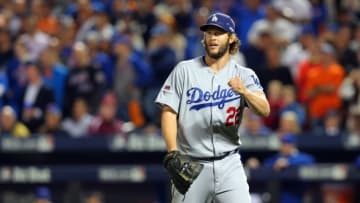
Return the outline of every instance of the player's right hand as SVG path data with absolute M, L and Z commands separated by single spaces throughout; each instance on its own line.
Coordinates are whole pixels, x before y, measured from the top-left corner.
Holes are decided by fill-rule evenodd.
M 239 94 L 243 95 L 248 91 L 242 80 L 241 81 L 240 77 L 233 77 L 228 83 L 229 85 L 233 90 L 234 91 L 238 93 Z

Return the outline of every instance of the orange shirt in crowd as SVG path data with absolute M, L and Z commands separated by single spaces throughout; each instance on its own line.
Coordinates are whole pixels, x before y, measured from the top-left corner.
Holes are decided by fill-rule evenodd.
M 59 30 L 59 25 L 57 19 L 53 16 L 45 18 L 40 18 L 38 24 L 38 28 L 42 31 L 46 33 L 51 35 L 55 35 Z
M 296 80 L 296 84 L 298 92 L 299 97 L 298 99 L 301 103 L 305 103 L 306 96 L 305 93 L 305 86 L 308 72 L 313 68 L 316 68 L 321 66 L 320 63 L 312 61 L 313 60 L 306 60 L 299 65 L 299 69 L 298 74 Z
M 308 104 L 308 112 L 311 119 L 323 117 L 329 110 L 339 110 L 341 106 L 341 99 L 338 95 L 338 89 L 345 75 L 344 69 L 340 64 L 333 63 L 329 67 L 325 67 L 319 66 L 315 68 L 311 68 L 306 75 L 305 88 L 304 93 L 305 91 L 306 98 L 305 98 Z M 334 88 L 334 90 L 330 92 L 326 93 L 320 93 L 313 95 L 315 96 L 310 96 L 311 92 L 315 90 L 320 87 L 324 87 L 325 86 L 330 86 Z

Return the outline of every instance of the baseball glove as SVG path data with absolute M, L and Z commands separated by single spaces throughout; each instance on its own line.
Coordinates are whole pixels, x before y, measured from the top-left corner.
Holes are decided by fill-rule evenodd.
M 193 182 L 198 176 L 202 170 L 203 168 L 203 164 L 201 164 L 195 161 L 191 160 L 188 156 L 180 154 L 180 152 L 178 151 L 173 151 L 168 153 L 167 153 L 163 161 L 164 166 L 168 173 L 170 177 L 172 182 L 177 190 L 182 194 L 184 195 L 186 193 Z

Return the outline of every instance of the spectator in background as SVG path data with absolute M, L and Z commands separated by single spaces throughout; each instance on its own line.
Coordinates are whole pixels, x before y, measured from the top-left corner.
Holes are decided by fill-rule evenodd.
M 36 197 L 35 203 L 49 203 L 53 202 L 51 200 L 51 192 L 48 187 L 40 186 L 42 187 L 37 187 L 35 191 L 35 199 Z
M 360 69 L 358 68 L 351 70 L 350 72 L 345 78 L 340 86 L 339 90 L 339 94 L 344 104 L 344 111 L 345 115 L 347 115 L 352 112 L 351 111 L 350 109 L 354 109 L 356 108 L 360 109 Z
M 264 124 L 272 130 L 276 130 L 278 128 L 279 120 L 279 114 L 283 104 L 281 96 L 281 93 L 283 86 L 281 82 L 277 80 L 274 80 L 269 82 L 267 89 L 267 95 L 270 106 L 271 111 L 269 116 L 265 118 L 263 118 Z
M 291 111 L 295 113 L 296 113 L 300 127 L 304 126 L 306 118 L 306 112 L 304 108 L 297 100 L 297 95 L 295 87 L 290 85 L 284 85 L 282 89 L 282 107 L 280 110 L 280 115 L 281 115 L 286 112 Z
M 360 156 L 358 156 L 355 162 L 356 165 L 359 169 L 360 167 Z
M 330 15 L 329 16 L 328 6 L 325 1 L 321 0 L 310 0 L 311 5 L 312 9 L 312 16 L 310 24 L 311 22 L 312 27 L 317 35 L 325 30 L 326 23 L 328 23 L 328 18 Z
M 280 16 L 279 10 L 275 9 L 272 5 L 267 5 L 266 8 L 266 15 L 264 19 L 260 19 L 254 22 L 250 29 L 248 33 L 248 39 L 250 42 L 254 42 L 259 36 L 259 35 L 263 29 L 267 29 L 271 32 L 274 37 L 274 42 L 281 47 L 285 47 L 294 40 L 298 32 L 296 27 L 289 21 L 285 19 Z
M 75 41 L 82 41 L 85 39 L 86 33 L 92 29 L 94 27 L 95 23 L 95 19 L 94 14 L 100 7 L 100 10 L 102 6 L 99 7 L 99 5 L 95 3 L 93 5 L 91 0 L 78 0 L 76 3 L 71 5 L 68 12 L 73 18 L 78 26 L 78 30 L 76 34 Z
M 30 58 L 30 60 L 37 60 L 39 56 L 39 55 L 48 45 L 50 41 L 50 36 L 38 29 L 38 17 L 34 15 L 29 15 L 25 20 L 25 33 L 20 36 L 20 37 L 26 45 L 26 46 L 29 50 Z
M 144 106 L 146 114 L 149 122 L 153 122 L 159 124 L 159 117 L 160 109 L 156 106 L 153 103 L 157 94 L 166 78 L 170 73 L 177 62 L 176 58 L 176 54 L 173 48 L 169 47 L 170 32 L 169 27 L 164 24 L 157 24 L 151 31 L 151 37 L 148 48 L 149 57 L 149 61 L 152 68 L 153 76 L 153 80 L 150 84 L 146 89 L 144 101 Z
M 147 45 L 148 47 L 151 36 L 151 29 L 154 28 L 157 23 L 157 20 L 155 15 L 153 11 L 154 11 L 155 3 L 157 3 L 153 0 L 145 0 L 138 4 L 138 12 L 137 12 L 134 14 L 136 21 L 140 23 L 140 27 L 144 28 L 143 29 L 142 36 L 144 40 L 146 47 Z
M 277 130 L 276 131 L 277 136 L 281 138 L 283 136 L 287 134 L 291 134 L 296 135 L 300 134 L 302 129 L 301 128 L 298 121 L 297 115 L 296 113 L 291 111 L 286 111 L 288 112 L 283 112 L 280 117 L 279 126 Z
M 360 3 L 359 1 L 351 0 L 344 0 L 340 2 L 342 7 L 349 8 L 349 12 L 354 18 L 354 22 L 356 19 L 360 19 Z
M 5 72 L 6 70 L 6 68 L 13 59 L 14 61 L 15 54 L 13 49 L 13 45 L 12 40 L 10 34 L 10 33 L 7 29 L 9 28 L 0 28 L 0 72 Z
M 71 116 L 67 117 L 63 122 L 62 124 L 62 128 L 66 133 L 72 137 L 76 138 L 86 136 L 87 133 L 91 122 L 93 118 L 93 116 L 89 114 L 88 110 L 88 106 L 86 100 L 82 98 L 76 98 L 73 104 L 72 109 Z
M 236 31 L 237 36 L 239 36 L 239 38 L 242 44 L 245 48 L 248 44 L 248 38 L 247 40 L 248 33 L 253 23 L 260 19 L 263 19 L 265 15 L 265 10 L 262 6 L 260 0 L 245 0 L 234 17 L 234 21 L 239 25 L 238 29 Z
M 280 146 L 279 153 L 264 160 L 264 166 L 268 167 L 272 167 L 274 170 L 279 171 L 286 168 L 290 166 L 295 166 L 313 164 L 314 162 L 314 158 L 310 155 L 299 151 L 296 146 L 297 139 L 297 135 L 295 135 L 291 133 L 288 133 L 283 135 L 283 136 L 279 138 L 280 142 Z
M 337 57 L 339 61 L 339 62 L 345 69 L 346 73 L 349 73 L 352 69 L 356 68 L 360 65 L 357 60 L 356 54 L 357 53 L 350 48 L 350 44 L 352 36 L 352 31 L 350 27 L 348 26 L 341 26 L 337 32 L 335 39 L 334 37 L 334 42 L 336 50 Z
M 280 147 L 279 152 L 275 155 L 265 159 L 263 163 L 264 167 L 270 167 L 277 171 L 283 170 L 292 166 L 297 166 L 310 165 L 315 163 L 314 157 L 308 154 L 301 152 L 297 149 L 296 144 L 297 140 L 296 135 L 292 134 L 284 134 L 280 139 Z M 306 187 L 303 183 L 287 181 L 284 181 L 281 188 L 280 203 L 302 203 L 303 201 L 304 192 L 306 191 Z
M 9 81 L 7 72 L 7 68 L 9 64 L 14 58 L 14 54 L 11 37 L 9 31 L 5 30 L 5 28 L 0 28 L 0 108 L 8 102 L 9 86 Z
M 344 133 L 341 127 L 342 122 L 341 116 L 338 111 L 329 110 L 324 118 L 324 123 L 319 130 L 314 132 L 315 135 L 326 136 L 340 136 L 344 135 Z
M 308 48 L 309 48 L 309 57 L 303 61 L 300 62 L 299 65 L 297 73 L 295 78 L 296 82 L 296 87 L 298 91 L 298 99 L 300 103 L 304 104 L 308 101 L 306 101 L 305 84 L 307 83 L 308 77 L 308 72 L 313 69 L 315 68 L 319 68 L 321 65 L 320 57 L 321 59 L 320 43 L 312 40 L 311 39 L 312 43 Z
M 38 19 L 38 24 L 37 26 L 39 30 L 51 36 L 54 36 L 59 30 L 59 24 L 58 20 L 54 14 L 53 16 L 52 9 L 52 2 L 44 0 L 34 0 L 36 1 L 32 1 L 32 12 Z
M 257 38 L 253 41 L 248 44 L 248 46 L 241 46 L 243 47 L 241 50 L 244 55 L 246 62 L 247 66 L 251 68 L 258 74 L 259 74 L 265 69 L 267 60 L 266 57 L 266 50 L 271 47 L 276 46 L 275 41 L 274 43 L 274 38 L 269 29 L 266 28 L 259 31 L 259 37 Z
M 283 85 L 294 85 L 294 82 L 292 76 L 288 67 L 281 65 L 280 60 L 280 52 L 279 47 L 275 46 L 274 47 L 270 47 L 266 49 L 266 55 L 267 63 L 265 69 L 261 71 L 259 71 L 259 79 L 261 82 L 262 86 L 266 89 L 268 89 L 268 85 L 270 81 L 276 80 L 280 81 Z
M 134 123 L 137 127 L 142 127 L 145 123 L 145 118 L 143 112 L 143 108 L 141 104 L 143 100 L 143 94 L 142 90 L 150 83 L 152 78 L 152 74 L 150 66 L 139 53 L 134 50 L 131 43 L 129 38 L 125 36 L 118 36 L 113 39 L 114 52 L 116 59 L 116 68 L 114 74 L 117 79 L 114 84 L 114 90 L 118 99 L 119 113 L 121 119 L 126 121 L 130 121 Z
M 355 17 L 351 11 L 352 9 L 356 9 L 356 6 L 354 6 L 350 4 L 346 5 L 348 6 L 339 5 L 339 6 L 337 9 L 335 21 L 335 29 L 338 29 L 339 27 L 346 26 L 351 26 L 351 28 L 354 28 L 357 21 Z M 347 0 L 341 0 L 343 1 L 339 2 L 340 4 L 346 2 L 350 2 Z M 354 0 L 349 0 L 352 1 Z M 356 2 L 355 0 L 354 2 Z
M 42 124 L 44 120 L 46 109 L 48 105 L 54 102 L 53 90 L 48 87 L 43 83 L 42 78 L 40 67 L 37 63 L 29 62 L 25 64 L 26 68 L 27 78 L 27 84 L 22 91 L 18 106 L 20 109 L 21 119 L 24 123 L 30 130 L 33 134 L 34 133 L 38 132 L 39 128 Z
M 114 65 L 109 55 L 100 48 L 101 43 L 104 43 L 105 39 L 102 39 L 102 37 L 100 33 L 96 31 L 90 31 L 86 33 L 85 43 L 88 48 L 91 60 L 91 64 L 93 64 L 95 68 L 102 71 L 106 79 L 106 86 L 107 88 L 111 88 L 113 84 L 114 80 Z
M 141 24 L 146 22 L 138 22 L 135 17 L 136 16 L 133 12 L 129 11 L 124 11 L 123 17 L 119 18 L 116 22 L 115 27 L 115 33 L 113 37 L 115 37 L 120 33 L 121 33 L 129 37 L 131 40 L 134 51 L 135 50 L 143 52 L 146 48 L 145 44 L 145 40 L 142 35 L 144 31 L 142 26 L 145 24 Z M 150 19 L 146 19 L 147 21 Z
M 26 138 L 30 136 L 30 132 L 29 130 L 24 124 L 17 120 L 16 112 L 14 110 L 11 106 L 4 106 L 1 110 L 0 130 L 0 135 L 5 136 L 12 136 L 20 138 Z
M 296 0 L 275 0 L 271 2 L 273 3 L 272 4 L 275 8 L 275 9 L 279 10 L 280 14 L 285 18 L 296 24 L 299 28 L 300 27 L 305 23 L 306 23 L 310 21 L 312 17 L 311 11 L 311 5 L 309 0 L 304 0 L 300 1 Z
M 73 18 L 66 16 L 65 16 L 61 18 L 60 23 L 60 29 L 56 36 L 55 37 L 60 40 L 59 41 L 58 49 L 59 57 L 60 62 L 64 64 L 69 65 L 70 60 L 72 52 L 73 45 L 77 31 L 77 26 Z
M 176 20 L 172 14 L 168 13 L 166 13 L 158 15 L 158 24 L 160 25 L 164 24 L 167 28 L 169 30 L 163 33 L 167 33 L 169 40 L 168 42 L 170 46 L 175 52 L 175 56 L 176 56 L 175 60 L 178 61 L 183 60 L 186 46 L 186 40 L 183 34 L 179 32 L 175 26 L 176 26 Z
M 359 106 L 355 106 L 352 108 L 350 108 L 349 114 L 347 118 L 346 124 L 346 128 L 348 135 L 355 137 L 360 138 L 360 110 Z
M 68 72 L 69 72 L 67 67 L 60 63 L 59 58 L 59 56 L 57 52 L 54 48 L 48 47 L 40 54 L 39 61 L 43 72 L 42 76 L 44 84 L 49 87 L 54 91 L 54 98 L 57 106 L 62 110 L 63 110 L 64 106 L 65 87 L 65 83 L 68 76 Z
M 242 137 L 247 136 L 245 137 L 250 137 L 255 139 L 259 137 L 266 137 L 271 135 L 272 133 L 272 131 L 263 124 L 263 121 L 261 117 L 250 111 L 246 109 L 244 111 L 244 115 L 242 123 L 243 123 L 241 127 L 240 128 L 240 136 Z
M 27 81 L 27 73 L 26 62 L 31 61 L 30 58 L 29 50 L 26 46 L 24 39 L 19 38 L 15 42 L 14 47 L 15 57 L 9 64 L 6 71 L 8 76 L 9 88 L 8 95 L 9 103 L 14 107 L 17 112 L 19 112 L 19 109 L 18 102 L 21 98 L 21 94 L 24 87 L 25 88 Z
M 7 101 L 6 97 L 9 89 L 8 78 L 5 72 L 0 70 L 0 108 L 2 108 L 3 104 L 4 106 Z
M 63 130 L 61 126 L 61 124 L 62 114 L 61 109 L 54 104 L 50 104 L 47 108 L 45 114 L 45 119 L 44 124 L 40 127 L 39 132 L 40 134 L 56 136 L 62 136 L 67 135 L 66 131 Z
M 360 51 L 360 24 L 359 22 L 353 32 L 353 36 L 354 36 L 351 42 L 350 43 L 350 49 L 355 52 L 356 52 Z M 358 60 L 358 64 L 360 64 L 360 60 Z
M 111 41 L 114 35 L 115 31 L 114 26 L 110 22 L 108 14 L 107 15 L 105 6 L 103 2 L 98 1 L 93 3 L 93 8 L 95 12 L 94 17 L 94 24 L 91 30 L 87 32 L 86 36 L 91 32 L 97 34 L 95 45 L 94 47 L 89 46 L 87 47 L 92 48 L 90 55 L 92 59 L 92 63 L 93 63 L 95 67 L 102 70 L 106 78 L 107 89 L 108 87 L 110 90 L 113 85 L 114 80 L 113 76 L 114 70 L 114 65 L 109 55 L 111 52 Z
M 84 203 L 104 203 L 105 201 L 103 194 L 99 192 L 93 192 L 89 194 L 86 198 Z
M 314 32 L 313 31 L 310 26 L 306 25 L 304 25 L 297 37 L 297 40 L 288 45 L 283 51 L 282 53 L 281 60 L 281 64 L 289 68 L 293 78 L 297 78 L 299 71 L 301 62 L 302 62 L 309 59 L 310 53 L 310 48 L 315 42 Z
M 193 58 L 197 56 L 200 56 L 205 54 L 204 49 L 203 42 L 202 44 L 203 33 L 197 28 L 202 25 L 206 23 L 207 18 L 209 15 L 209 11 L 206 7 L 201 7 L 192 13 L 192 21 L 193 23 L 189 29 L 188 29 L 186 35 L 185 33 L 186 41 L 185 55 L 184 57 L 185 59 L 189 59 Z
M 176 20 L 176 27 L 178 28 L 178 32 L 182 33 L 183 34 L 187 33 L 187 31 L 190 27 L 192 22 L 192 12 L 193 6 L 191 1 L 187 0 L 181 0 L 179 1 L 175 1 L 175 5 L 174 5 L 177 9 L 174 13 L 174 17 Z
M 91 29 L 97 32 L 98 32 L 103 43 L 104 42 L 110 42 L 114 34 L 114 28 L 112 24 L 110 22 L 108 14 L 106 13 L 106 9 L 104 4 L 102 2 L 98 1 L 96 3 L 92 3 L 93 11 L 95 12 L 94 15 L 94 25 Z M 106 48 L 102 51 L 105 51 L 107 46 L 109 45 L 106 45 L 102 48 Z
M 105 76 L 101 70 L 94 67 L 91 61 L 88 48 L 84 43 L 80 42 L 76 42 L 73 47 L 72 62 L 69 66 L 70 66 L 70 70 L 68 78 L 66 82 L 65 95 L 65 106 L 69 107 L 73 105 L 75 98 L 79 97 L 86 98 L 90 108 L 90 113 L 95 113 L 99 105 L 101 98 L 106 86 Z M 69 111 L 65 111 L 65 116 L 69 115 Z
M 321 66 L 314 68 L 310 69 L 306 77 L 305 90 L 306 101 L 308 102 L 308 113 L 312 129 L 314 129 L 321 126 L 321 119 L 325 116 L 327 111 L 332 110 L 340 111 L 342 103 L 338 93 L 339 88 L 344 78 L 345 72 L 343 67 L 336 62 L 335 55 L 335 50 L 331 45 L 327 44 L 321 44 Z
M 11 4 L 11 11 L 9 14 L 8 12 L 9 18 L 7 26 L 12 36 L 16 36 L 20 33 L 22 25 L 22 23 L 28 11 L 27 1 L 25 0 L 19 0 L 15 1 L 12 1 L 8 3 Z
M 90 126 L 89 127 L 89 134 L 94 135 L 108 136 L 112 135 L 112 136 L 120 134 L 121 135 L 124 133 L 123 124 L 124 123 L 116 118 L 117 106 L 117 101 L 116 96 L 112 93 L 106 93 L 103 97 L 101 103 L 99 107 L 98 114 L 91 122 Z

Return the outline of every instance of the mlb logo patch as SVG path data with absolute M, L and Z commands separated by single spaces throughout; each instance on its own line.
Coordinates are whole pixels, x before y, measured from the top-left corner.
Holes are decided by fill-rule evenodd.
M 166 90 L 170 90 L 171 89 L 170 85 L 165 85 L 163 89 Z
M 163 94 L 167 94 L 171 93 L 171 86 L 169 85 L 165 85 L 162 89 Z

